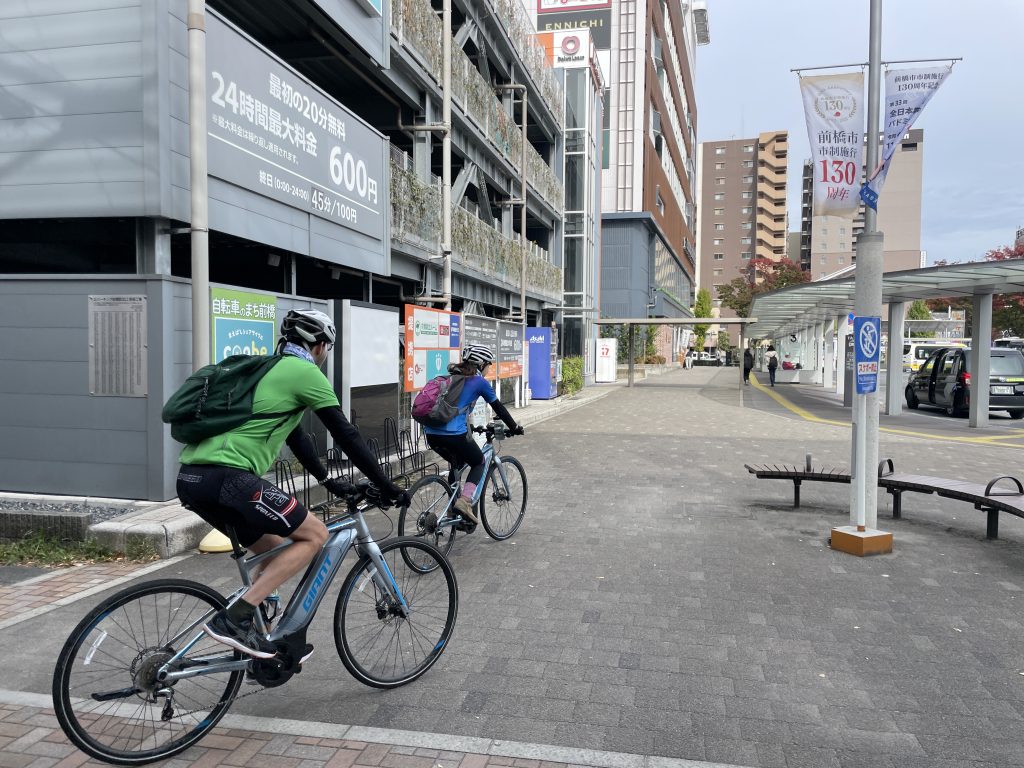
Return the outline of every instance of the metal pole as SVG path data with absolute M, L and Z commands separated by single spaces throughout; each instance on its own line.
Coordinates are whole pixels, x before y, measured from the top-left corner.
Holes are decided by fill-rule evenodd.
M 860 528 L 875 528 L 877 524 L 877 478 L 879 395 L 877 390 L 873 393 L 855 396 L 854 420 L 855 426 L 855 454 L 857 469 L 856 490 L 851 511 L 852 522 Z M 857 242 L 857 261 L 855 275 L 855 313 L 860 316 L 881 316 L 882 301 L 883 235 L 876 231 L 877 213 L 865 206 L 865 227 Z M 870 170 L 876 167 L 878 156 L 880 84 L 881 72 L 881 46 L 882 0 L 870 0 L 869 43 L 869 61 L 866 134 L 867 143 L 865 168 Z
M 522 124 L 521 177 L 520 233 L 521 253 L 520 300 L 523 331 L 523 349 L 522 380 L 521 385 L 523 406 L 527 404 L 526 392 L 529 386 L 529 356 L 527 346 L 527 307 L 526 302 L 527 280 L 527 262 L 528 258 L 526 229 L 527 209 L 527 133 L 528 95 L 525 86 L 521 90 L 522 102 Z
M 445 309 L 452 310 L 452 220 L 451 187 L 452 183 L 451 130 L 452 123 L 451 116 L 452 13 L 451 0 L 444 0 L 442 8 L 442 122 L 443 126 L 442 145 L 442 226 L 441 249 L 443 260 L 443 296 Z
M 196 370 L 210 363 L 209 250 L 207 153 L 205 0 L 188 0 L 187 28 L 189 59 L 188 65 L 191 214 L 192 332 L 192 366 Z
M 628 336 L 628 387 L 632 387 L 634 383 L 634 325 L 630 323 L 631 324 L 627 324 Z

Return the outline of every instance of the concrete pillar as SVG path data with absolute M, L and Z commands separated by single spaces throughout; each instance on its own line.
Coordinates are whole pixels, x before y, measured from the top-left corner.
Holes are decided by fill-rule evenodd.
M 886 375 L 886 414 L 892 416 L 899 415 L 902 411 L 904 393 L 903 378 L 903 330 L 906 307 L 905 302 L 890 302 L 888 316 L 888 339 L 887 356 L 885 369 Z
M 970 392 L 969 426 L 973 428 L 988 426 L 989 414 L 990 353 L 992 330 L 992 294 L 973 295 L 973 306 L 972 339 L 969 361 L 971 379 Z
M 138 274 L 159 275 L 171 275 L 171 246 L 170 221 L 162 218 L 137 218 L 136 223 L 136 256 L 137 270 Z
M 413 170 L 420 181 L 427 182 L 431 179 L 433 135 L 431 131 L 413 131 L 413 147 L 412 154 Z M 423 123 L 434 123 L 440 121 L 439 111 L 431 97 L 426 96 L 422 118 Z
M 823 365 L 822 384 L 824 389 L 829 391 L 834 390 L 835 384 L 835 378 L 833 369 L 835 363 L 834 344 L 836 335 L 835 330 L 836 323 L 833 321 L 829 325 L 823 336 Z
M 820 385 L 823 383 L 823 351 L 824 325 L 821 321 L 814 325 L 814 383 Z
M 847 319 L 845 315 L 837 319 L 837 329 L 836 370 L 836 393 L 842 398 L 845 393 L 845 360 L 846 338 L 849 332 L 847 325 Z

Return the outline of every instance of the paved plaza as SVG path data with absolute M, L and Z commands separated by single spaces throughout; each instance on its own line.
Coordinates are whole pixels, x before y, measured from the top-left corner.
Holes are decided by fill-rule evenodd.
M 861 560 L 827 548 L 829 527 L 848 523 L 849 486 L 805 483 L 800 510 L 791 509 L 792 484 L 756 480 L 743 469 L 744 462 L 802 462 L 807 452 L 825 464 L 848 464 L 850 427 L 795 417 L 759 385 L 738 389 L 736 369 L 694 368 L 652 378 L 530 427 L 527 436 L 504 444 L 525 465 L 531 487 L 527 520 L 511 541 L 493 542 L 480 531 L 457 540 L 451 555 L 462 593 L 455 639 L 437 666 L 410 686 L 388 692 L 365 688 L 348 675 L 335 652 L 331 626 L 334 597 L 329 597 L 309 633 L 317 652 L 302 673 L 283 687 L 240 699 L 215 734 L 172 762 L 176 766 L 231 764 L 290 768 L 330 766 L 555 768 L 556 764 L 666 768 L 707 763 L 765 768 L 952 768 L 1024 765 L 1024 636 L 1020 601 L 1024 588 L 1024 521 L 1004 516 L 998 541 L 985 540 L 984 515 L 969 506 L 926 496 L 905 496 L 903 520 L 891 521 L 889 497 L 879 495 L 879 524 L 896 535 L 894 554 Z M 62 737 L 47 706 L 53 662 L 69 630 L 105 592 L 84 573 L 79 577 L 95 594 L 4 618 L 0 626 L 5 668 L 0 697 L 0 766 L 72 766 L 85 761 Z M 999 474 L 1023 474 L 1017 448 L 882 432 L 880 451 L 904 471 L 984 482 Z M 238 576 L 228 556 L 203 554 L 146 566 L 147 578 L 181 576 L 230 592 Z M 107 574 L 103 578 L 127 581 L 132 573 Z

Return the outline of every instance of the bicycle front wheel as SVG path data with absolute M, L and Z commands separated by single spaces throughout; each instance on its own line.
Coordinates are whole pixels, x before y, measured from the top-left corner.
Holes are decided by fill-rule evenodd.
M 486 477 L 484 489 L 479 502 L 480 518 L 486 532 L 495 540 L 503 540 L 509 538 L 519 529 L 525 516 L 528 494 L 528 486 L 524 468 L 518 460 L 510 456 L 501 456 L 499 460 L 507 480 L 507 489 L 499 473 L 497 463 L 491 466 Z
M 427 521 L 429 516 L 433 515 L 435 523 L 445 517 L 451 495 L 451 488 L 445 480 L 437 475 L 421 477 L 409 490 L 410 506 L 401 509 L 398 524 L 398 535 L 421 537 L 435 546 L 446 557 L 455 540 L 456 530 L 453 525 L 448 525 L 429 533 Z M 428 556 L 419 560 L 408 561 L 409 565 L 424 572 L 428 572 L 436 567 L 436 562 L 432 557 Z M 418 557 L 419 551 L 408 550 L 404 553 L 410 557 Z
M 444 555 L 422 538 L 402 537 L 380 543 L 380 550 L 384 564 L 390 573 L 378 573 L 376 564 L 366 556 L 361 558 L 347 576 L 340 593 L 335 612 L 334 631 L 337 649 L 346 668 L 360 682 L 376 688 L 394 688 L 415 680 L 433 666 L 444 651 L 454 629 L 458 606 L 458 591 L 454 571 Z M 400 602 L 373 580 L 378 576 L 393 583 L 409 609 L 403 617 Z M 431 562 L 429 569 L 423 569 L 410 563 Z
M 225 598 L 205 585 L 185 580 L 167 579 L 150 581 L 127 588 L 101 602 L 75 627 L 59 655 L 53 678 L 53 700 L 57 719 L 71 743 L 93 758 L 120 765 L 139 765 L 170 757 L 187 749 L 212 729 L 230 707 L 242 680 L 242 670 L 187 678 L 160 683 L 155 672 L 185 646 L 198 637 L 176 670 L 201 657 L 237 660 L 241 655 L 208 637 L 201 630 L 206 619 L 226 604 Z

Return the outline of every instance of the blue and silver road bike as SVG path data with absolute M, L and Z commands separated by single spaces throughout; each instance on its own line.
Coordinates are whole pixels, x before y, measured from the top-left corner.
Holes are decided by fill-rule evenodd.
M 495 540 L 503 540 L 512 536 L 520 527 L 525 516 L 528 496 L 527 478 L 522 464 L 512 456 L 500 455 L 502 441 L 509 436 L 504 424 L 496 421 L 481 427 L 472 428 L 474 432 L 485 435 L 486 442 L 482 449 L 485 463 L 484 480 L 478 486 L 472 499 L 479 519 L 488 535 Z M 457 531 L 471 531 L 475 526 L 454 510 L 454 503 L 461 493 L 465 466 L 452 467 L 446 478 L 439 475 L 424 476 L 409 489 L 410 505 L 401 510 L 398 525 L 399 536 L 408 535 L 431 541 L 440 551 L 447 555 L 453 545 Z M 421 567 L 426 568 L 431 565 L 425 562 Z
M 313 649 L 306 641 L 306 631 L 348 552 L 354 550 L 359 559 L 345 577 L 334 611 L 334 640 L 342 662 L 354 678 L 367 685 L 385 689 L 401 686 L 423 675 L 442 655 L 454 629 L 459 601 L 455 575 L 444 555 L 423 538 L 395 538 L 376 543 L 363 516 L 366 510 L 383 507 L 374 487 L 364 481 L 343 498 L 347 510 L 326 522 L 330 537 L 297 586 L 279 620 L 273 627 L 265 610 L 255 613 L 259 628 L 278 646 L 278 655 L 268 660 L 254 659 L 212 640 L 202 627 L 215 612 L 244 594 L 260 564 L 293 543 L 289 540 L 267 552 L 249 557 L 229 530 L 243 586 L 226 598 L 203 583 L 178 579 L 161 579 L 135 584 L 103 600 L 73 630 L 59 656 L 53 677 L 53 701 L 58 721 L 71 742 L 93 758 L 121 765 L 138 765 L 171 757 L 199 741 L 224 715 L 237 696 L 244 678 L 257 685 L 252 693 L 283 684 L 300 671 Z

